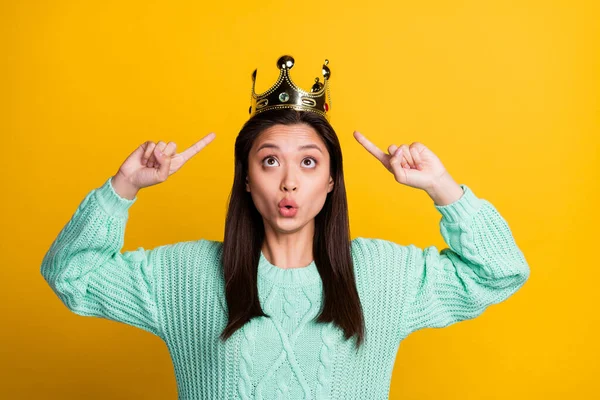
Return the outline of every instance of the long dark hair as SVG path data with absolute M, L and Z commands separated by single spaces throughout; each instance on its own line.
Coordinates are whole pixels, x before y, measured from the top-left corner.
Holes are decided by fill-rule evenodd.
M 324 301 L 316 322 L 334 322 L 343 330 L 346 340 L 357 334 L 357 349 L 363 342 L 365 333 L 363 313 L 355 282 L 350 244 L 350 234 L 347 201 L 343 172 L 341 148 L 335 131 L 326 119 L 317 113 L 290 109 L 268 110 L 251 118 L 245 123 L 238 135 L 235 144 L 235 171 L 225 226 L 222 259 L 229 322 L 219 337 L 224 341 L 253 317 L 265 316 L 259 301 L 257 282 L 257 271 L 265 232 L 263 220 L 245 186 L 248 169 L 248 156 L 255 140 L 261 132 L 274 125 L 308 124 L 317 132 L 325 143 L 330 156 L 330 174 L 334 182 L 333 190 L 328 193 L 323 208 L 315 217 L 315 230 L 313 242 L 313 257 L 323 283 Z

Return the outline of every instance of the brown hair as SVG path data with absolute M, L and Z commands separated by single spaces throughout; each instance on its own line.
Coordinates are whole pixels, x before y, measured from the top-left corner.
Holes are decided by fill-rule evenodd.
M 229 318 L 228 323 L 220 337 L 224 341 L 253 317 L 268 316 L 263 312 L 259 300 L 257 284 L 257 270 L 265 233 L 263 220 L 245 186 L 248 169 L 248 156 L 255 140 L 261 132 L 274 125 L 306 124 L 314 128 L 325 143 L 330 156 L 330 172 L 335 186 L 328 194 L 322 210 L 315 216 L 315 230 L 313 242 L 313 257 L 323 284 L 324 300 L 321 312 L 316 319 L 317 322 L 334 322 L 343 330 L 346 340 L 357 334 L 357 348 L 364 340 L 364 319 L 353 271 L 347 201 L 343 172 L 341 148 L 335 131 L 326 119 L 317 113 L 290 109 L 278 109 L 257 114 L 245 123 L 238 135 L 235 144 L 235 168 L 233 186 L 230 194 L 224 234 L 222 261 Z

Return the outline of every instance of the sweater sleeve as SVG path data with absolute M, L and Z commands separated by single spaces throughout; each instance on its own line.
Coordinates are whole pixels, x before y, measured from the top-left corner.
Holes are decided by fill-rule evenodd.
M 530 274 L 529 267 L 522 252 L 517 246 L 507 223 L 492 204 L 488 201 L 477 197 L 468 186 L 461 184 L 464 193 L 457 201 L 445 206 L 434 205 L 441 214 L 440 231 L 449 248 L 445 248 L 440 251 L 434 246 L 421 249 L 413 245 L 409 245 L 408 262 L 408 304 L 404 318 L 406 334 L 425 328 L 435 328 L 444 327 L 460 321 L 477 317 L 489 306 L 504 301 L 524 285 Z
M 41 274 L 65 306 L 74 313 L 83 316 L 94 316 L 112 320 L 140 328 L 161 337 L 155 298 L 154 262 L 161 247 L 154 250 L 145 250 L 141 247 L 134 251 L 120 252 L 124 242 L 124 234 L 129 208 L 138 198 L 131 200 L 120 197 L 114 190 L 111 177 L 101 187 L 90 191 L 80 204 L 71 218 L 60 232 L 43 258 L 41 269 Z

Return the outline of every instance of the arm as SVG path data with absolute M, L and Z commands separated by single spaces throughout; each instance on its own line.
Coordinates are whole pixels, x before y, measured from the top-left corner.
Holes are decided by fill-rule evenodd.
M 41 274 L 61 301 L 74 313 L 84 316 L 96 316 L 120 322 L 140 328 L 161 337 L 155 295 L 155 263 L 164 247 L 146 251 L 141 246 L 138 250 L 121 253 L 129 207 L 138 199 L 125 199 L 115 192 L 111 177 L 99 188 L 92 190 L 82 201 L 72 217 L 60 232 L 43 259 L 41 267 Z
M 391 172 L 398 183 L 426 191 L 434 201 L 434 205 L 442 215 L 440 226 L 443 238 L 450 247 L 439 252 L 433 245 L 423 250 L 412 245 L 404 247 L 388 241 L 381 247 L 381 241 L 371 241 L 384 251 L 380 255 L 390 267 L 400 265 L 405 284 L 400 303 L 403 317 L 402 329 L 405 336 L 414 331 L 427 327 L 443 327 L 462 320 L 474 318 L 482 313 L 488 306 L 505 300 L 520 288 L 529 277 L 529 267 L 522 253 L 515 243 L 508 225 L 490 202 L 477 198 L 466 185 L 458 185 L 450 176 L 437 156 L 421 142 L 414 142 L 409 146 L 404 144 L 399 147 L 390 144 L 387 155 L 360 133 L 355 131 L 355 138 Z
M 440 226 L 441 234 L 449 247 L 439 251 L 433 245 L 423 250 L 410 244 L 408 259 L 408 303 L 404 317 L 406 334 L 428 327 L 444 327 L 459 321 L 474 318 L 482 313 L 488 306 L 504 301 L 524 285 L 530 274 L 529 267 L 522 253 L 516 244 L 507 223 L 490 202 L 476 197 L 468 186 L 460 185 L 464 193 L 458 200 L 446 205 L 434 205 L 442 215 Z

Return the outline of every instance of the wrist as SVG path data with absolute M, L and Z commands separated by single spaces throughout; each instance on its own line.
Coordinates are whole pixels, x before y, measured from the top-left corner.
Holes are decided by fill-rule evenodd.
M 444 174 L 437 179 L 427 191 L 428 194 L 437 206 L 444 206 L 453 203 L 461 198 L 464 193 L 462 189 L 446 171 Z
M 135 187 L 120 171 L 112 177 L 112 185 L 115 192 L 121 197 L 129 200 L 133 200 L 136 196 L 140 188 Z

